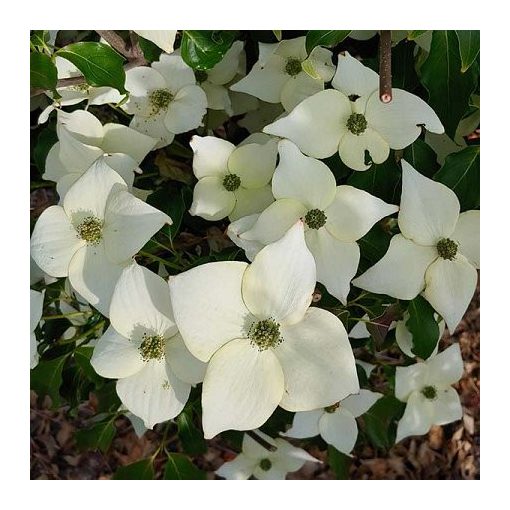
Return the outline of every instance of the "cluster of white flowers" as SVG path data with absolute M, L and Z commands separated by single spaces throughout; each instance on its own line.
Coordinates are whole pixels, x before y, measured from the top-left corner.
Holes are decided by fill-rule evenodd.
M 119 92 L 88 87 L 59 89 L 61 99 L 42 113 L 41 122 L 56 108 L 58 141 L 48 153 L 44 178 L 55 181 L 61 202 L 44 210 L 36 223 L 31 240 L 31 256 L 40 269 L 52 277 L 67 277 L 73 290 L 112 322 L 95 345 L 91 363 L 99 375 L 117 380 L 117 392 L 122 404 L 148 427 L 176 417 L 184 408 L 192 386 L 202 383 L 203 431 L 207 439 L 229 429 L 248 431 L 262 427 L 278 406 L 296 414 L 286 437 L 299 438 L 318 436 L 348 456 L 357 440 L 356 418 L 367 412 L 382 395 L 360 387 L 353 354 L 344 325 L 336 315 L 311 304 L 317 280 L 345 306 L 352 284 L 368 291 L 409 301 L 422 293 L 453 333 L 475 292 L 479 262 L 479 211 L 462 212 L 453 190 L 420 174 L 403 159 L 401 204 L 390 204 L 356 187 L 339 184 L 323 159 L 336 153 L 352 170 L 363 171 L 387 159 L 391 149 L 405 149 L 426 129 L 434 133 L 445 132 L 439 118 L 423 100 L 405 90 L 393 89 L 393 100 L 387 105 L 378 99 L 379 76 L 348 53 L 339 54 L 336 69 L 330 51 L 317 46 L 308 56 L 304 37 L 259 46 L 259 59 L 246 76 L 243 43 L 237 40 L 220 63 L 208 71 L 194 72 L 173 48 L 175 32 L 137 32 L 166 50 L 153 65 L 133 68 L 126 72 L 127 100 L 120 107 L 132 117 L 129 126 L 102 123 L 88 110 L 65 111 L 61 108 L 87 100 L 89 105 L 120 102 Z M 284 107 L 283 115 L 266 119 L 263 129 L 237 146 L 210 133 L 190 139 L 196 183 L 190 213 L 211 221 L 229 218 L 228 234 L 252 263 L 228 261 L 203 264 L 166 280 L 138 264 L 133 258 L 157 231 L 173 219 L 144 202 L 147 194 L 133 187 L 135 174 L 150 151 L 170 145 L 176 135 L 199 128 L 208 108 L 234 114 L 234 93 L 241 92 Z M 408 404 L 397 431 L 397 440 L 460 418 L 463 412 L 456 391 L 450 386 L 462 376 L 462 361 L 458 344 L 425 360 L 396 370 L 395 397 Z M 258 431 L 259 438 L 275 450 L 266 450 L 251 435 L 244 435 L 243 453 L 217 471 L 221 477 L 237 479 L 281 479 L 314 458 L 280 438 L 273 439 Z M 379 221 L 398 212 L 399 234 L 394 235 L 385 257 L 355 279 L 361 257 L 358 241 Z M 44 295 L 31 290 L 31 368 L 37 363 L 37 347 L 34 333 L 41 316 Z M 412 336 L 406 327 L 408 315 L 396 324 L 397 342 L 406 356 L 412 357 Z M 77 70 L 58 58 L 59 77 L 75 76 Z

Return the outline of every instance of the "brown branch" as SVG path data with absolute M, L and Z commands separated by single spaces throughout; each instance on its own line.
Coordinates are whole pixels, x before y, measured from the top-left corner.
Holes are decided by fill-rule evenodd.
M 391 61 L 391 30 L 380 30 L 379 51 L 379 93 L 380 101 L 384 103 L 390 103 L 392 100 L 392 84 Z
M 277 447 L 274 446 L 269 443 L 259 436 L 252 430 L 249 430 L 244 432 L 248 435 L 263 447 L 267 450 L 273 452 L 277 450 Z
M 114 31 L 106 30 L 94 30 L 106 41 L 116 50 L 128 59 L 131 59 L 133 55 L 132 48 L 128 47 L 127 43 Z

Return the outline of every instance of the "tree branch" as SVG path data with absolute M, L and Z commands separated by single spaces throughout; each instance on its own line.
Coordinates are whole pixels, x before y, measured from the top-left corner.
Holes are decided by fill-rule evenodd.
M 384 103 L 390 103 L 392 100 L 392 84 L 391 61 L 391 30 L 380 30 L 379 51 L 379 75 L 380 79 L 379 86 L 379 93 L 380 101 Z
M 115 31 L 105 30 L 94 30 L 106 41 L 116 50 L 128 59 L 131 59 L 133 55 L 132 48 L 129 48 L 127 44 Z
M 252 430 L 249 430 L 244 432 L 248 435 L 263 447 L 267 450 L 273 452 L 277 450 L 277 447 L 274 446 L 269 443 L 259 436 Z

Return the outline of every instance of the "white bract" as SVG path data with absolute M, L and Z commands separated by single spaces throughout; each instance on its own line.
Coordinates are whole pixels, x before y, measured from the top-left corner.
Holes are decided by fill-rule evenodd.
M 84 83 L 62 87 L 57 87 L 57 91 L 61 97 L 45 108 L 39 116 L 38 123 L 45 123 L 52 111 L 63 106 L 71 106 L 87 100 L 87 106 L 94 105 L 101 105 L 111 103 L 117 103 L 121 101 L 123 96 L 117 89 L 110 87 L 93 87 L 84 82 Z M 68 60 L 56 55 L 54 63 L 57 69 L 58 79 L 63 79 L 83 76 L 81 72 L 75 65 Z M 47 92 L 48 96 L 51 93 Z
M 393 97 L 391 103 L 382 103 L 379 98 L 379 76 L 356 59 L 345 53 L 338 56 L 339 60 L 337 70 L 332 82 L 334 88 L 319 92 L 303 101 L 287 116 L 278 120 L 264 128 L 264 132 L 292 140 L 305 154 L 318 158 L 326 158 L 338 152 L 343 162 L 352 169 L 362 171 L 370 168 L 372 163 L 381 164 L 387 159 L 390 149 L 402 149 L 414 142 L 421 132 L 423 125 L 429 131 L 436 133 L 443 133 L 444 129 L 439 119 L 430 106 L 418 97 L 406 91 L 396 88 L 392 89 Z M 366 161 L 365 151 L 369 152 L 371 161 Z
M 134 32 L 145 39 L 150 41 L 167 53 L 172 53 L 174 50 L 174 44 L 177 33 L 177 30 L 134 30 Z
M 192 385 L 202 381 L 205 370 L 205 364 L 193 357 L 186 348 L 174 322 L 167 282 L 160 277 L 145 268 L 133 263 L 123 271 L 117 283 L 111 300 L 110 313 L 111 326 L 99 340 L 94 350 L 91 363 L 98 374 L 104 377 L 118 379 L 116 388 L 121 401 L 132 413 L 141 418 L 147 428 L 151 428 L 156 424 L 173 418 L 181 412 L 187 401 Z
M 195 75 L 192 69 L 185 63 L 180 55 L 174 53 L 170 55 L 162 54 L 159 61 L 153 62 L 150 67 L 136 67 L 127 71 L 125 86 L 129 93 L 129 100 L 121 107 L 128 113 L 133 115 L 130 127 L 157 140 L 156 148 L 160 148 L 170 144 L 176 134 L 187 132 L 200 126 L 207 109 L 207 99 L 205 93 L 196 83 Z
M 107 316 L 112 291 L 123 268 L 132 263 L 132 258 L 165 223 L 171 224 L 172 220 L 165 214 L 131 195 L 128 191 L 123 179 L 100 158 L 76 182 L 65 195 L 62 206 L 51 206 L 42 213 L 35 225 L 31 240 L 31 255 L 40 268 L 51 276 L 60 277 L 68 276 L 74 289 L 103 314 Z
M 367 412 L 383 394 L 361 389 L 358 394 L 351 395 L 331 406 L 306 412 L 299 412 L 295 414 L 292 426 L 284 435 L 293 438 L 306 438 L 320 435 L 328 443 L 344 454 L 349 455 L 356 443 L 358 432 L 356 418 Z
M 274 439 L 257 430 L 253 432 L 276 449 L 272 451 L 264 447 L 246 433 L 243 437 L 242 452 L 233 460 L 225 463 L 216 471 L 217 475 L 230 480 L 248 480 L 251 476 L 260 480 L 284 480 L 288 472 L 298 471 L 307 461 L 321 463 L 318 459 L 313 457 L 304 450 L 293 446 L 281 438 Z
M 269 103 L 281 103 L 287 111 L 291 110 L 304 99 L 324 89 L 324 83 L 331 80 L 335 71 L 332 61 L 332 52 L 319 46 L 313 49 L 308 59 L 305 44 L 305 36 L 272 44 L 259 43 L 259 59 L 246 77 L 229 88 L 234 91 L 245 92 Z
M 386 294 L 399 299 L 410 300 L 422 292 L 424 296 L 445 321 L 450 331 L 453 332 L 464 314 L 476 289 L 479 261 L 480 213 L 474 210 L 461 213 L 458 199 L 451 189 L 422 175 L 402 159 L 403 176 L 401 201 L 398 222 L 401 233 L 392 237 L 388 251 L 381 260 L 353 281 L 354 285 L 374 293 Z
M 412 435 L 421 435 L 427 433 L 433 425 L 443 425 L 457 420 L 462 417 L 462 408 L 458 394 L 451 385 L 455 383 L 462 377 L 463 365 L 459 344 L 454 344 L 439 354 L 432 356 L 426 361 L 405 367 L 397 367 L 395 381 L 395 396 L 400 400 L 407 403 L 404 414 L 398 424 L 396 442 Z
M 210 438 L 227 429 L 248 430 L 261 426 L 279 405 L 288 411 L 305 411 L 330 405 L 359 389 L 353 354 L 341 321 L 332 313 L 310 306 L 316 280 L 314 259 L 304 243 L 304 225 L 300 220 L 281 240 L 269 245 L 259 252 L 251 265 L 241 262 L 220 262 L 203 265 L 178 275 L 170 280 L 170 290 L 175 319 L 186 345 L 194 356 L 209 364 L 204 380 L 202 396 L 204 438 Z
M 44 296 L 44 292 L 40 292 L 30 289 L 30 368 L 32 369 L 37 366 L 39 359 L 39 355 L 37 349 L 37 338 L 36 340 L 35 330 L 41 319 L 43 308 Z
M 68 190 L 76 181 L 92 164 L 100 159 L 119 174 L 131 190 L 134 179 L 134 172 L 142 173 L 138 166 L 145 157 L 154 147 L 156 140 L 120 124 L 109 123 L 103 126 L 97 118 L 87 111 L 79 110 L 69 113 L 59 110 L 57 120 L 57 133 L 59 140 L 50 150 L 46 159 L 43 178 L 57 182 L 57 190 L 62 200 Z
M 233 144 L 225 140 L 209 136 L 204 137 L 194 136 L 190 143 L 194 153 L 193 164 L 193 171 L 198 180 L 193 193 L 193 202 L 190 209 L 190 213 L 204 218 L 211 221 L 219 220 L 227 216 L 232 220 L 261 211 L 273 201 L 273 196 L 270 183 L 276 166 L 277 148 L 277 143 L 275 139 L 269 139 L 264 143 L 247 143 L 236 148 Z
M 314 257 L 317 268 L 317 280 L 325 285 L 330 293 L 345 304 L 350 288 L 350 281 L 355 276 L 358 266 L 360 255 L 359 247 L 356 241 L 363 237 L 378 220 L 397 211 L 399 207 L 390 205 L 362 190 L 346 185 L 336 186 L 335 177 L 324 163 L 310 157 L 304 156 L 292 142 L 285 140 L 279 142 L 280 159 L 272 180 L 272 193 L 277 200 L 263 211 L 250 228 L 246 228 L 253 217 L 248 220 L 242 219 L 230 229 L 234 239 L 236 230 L 242 242 L 256 242 L 266 245 L 280 239 L 291 226 L 300 218 L 304 219 L 306 244 Z M 249 245 L 248 248 L 251 252 L 255 245 Z M 241 233 L 242 226 L 246 229 Z
M 412 351 L 414 346 L 412 334 L 407 327 L 406 324 L 410 317 L 409 312 L 406 311 L 403 316 L 402 320 L 397 321 L 395 331 L 396 341 L 400 349 L 408 356 L 412 358 L 416 356 Z M 438 350 L 439 342 L 445 330 L 445 324 L 442 320 L 438 323 L 439 333 L 436 346 L 431 356 L 435 356 Z M 437 313 L 436 316 L 437 321 Z

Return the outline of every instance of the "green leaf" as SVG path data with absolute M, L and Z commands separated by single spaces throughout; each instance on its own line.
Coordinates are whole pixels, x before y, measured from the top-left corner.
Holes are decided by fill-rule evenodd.
M 429 55 L 421 68 L 421 81 L 429 93 L 429 103 L 441 120 L 449 137 L 454 140 L 456 130 L 460 120 L 464 115 L 468 107 L 471 94 L 475 88 L 475 81 L 470 72 L 461 73 L 461 59 L 456 31 L 434 31 Z
M 274 30 L 272 31 L 278 41 L 281 41 L 282 37 L 282 30 Z
M 363 414 L 364 430 L 372 444 L 378 448 L 386 449 L 393 445 L 396 429 L 395 421 L 402 415 L 405 404 L 401 402 L 391 395 L 386 395 L 378 400 L 367 413 Z
M 52 146 L 58 141 L 58 137 L 54 128 L 45 127 L 40 133 L 37 139 L 37 142 L 34 148 L 33 155 L 33 159 L 41 174 L 42 175 L 45 171 L 45 165 L 47 156 Z
M 438 169 L 437 156 L 433 149 L 429 145 L 419 138 L 414 141 L 415 142 L 404 149 L 403 155 L 403 159 L 413 166 L 414 168 L 427 177 L 432 178 Z
M 70 61 L 82 72 L 88 84 L 95 87 L 107 86 L 115 88 L 121 93 L 125 93 L 125 72 L 123 66 L 124 58 L 109 46 L 105 44 L 97 42 L 79 42 L 68 45 L 56 52 L 57 55 Z
M 61 397 L 59 391 L 60 387 L 62 384 L 62 371 L 67 358 L 67 356 L 63 356 L 49 361 L 44 360 L 40 360 L 39 364 L 31 371 L 31 389 L 35 391 L 39 396 L 49 395 L 51 399 L 53 408 L 59 407 L 61 403 Z
M 207 445 L 202 433 L 194 424 L 192 420 L 192 411 L 188 408 L 181 413 L 176 419 L 176 421 L 178 428 L 178 435 L 183 447 L 184 451 L 192 455 L 202 454 L 207 451 Z
M 114 480 L 154 480 L 154 471 L 153 464 L 151 459 L 143 459 L 143 460 L 118 468 L 116 472 L 113 477 Z
M 163 227 L 163 231 L 170 239 L 174 239 L 179 230 L 186 207 L 184 196 L 184 188 L 172 187 L 169 191 L 167 188 L 161 189 L 151 194 L 147 199 L 147 203 L 160 210 L 171 217 L 172 221 L 172 225 Z
M 306 39 L 306 50 L 308 54 L 317 46 L 334 47 L 345 39 L 350 34 L 351 30 L 311 30 L 307 32 Z
M 392 49 L 392 87 L 412 91 L 419 85 L 419 80 L 415 70 L 414 61 L 414 51 L 416 47 L 414 43 L 403 40 Z
M 138 41 L 140 48 L 141 48 L 145 58 L 149 62 L 153 62 L 159 59 L 163 51 L 162 49 L 152 42 L 138 35 Z
M 83 450 L 88 449 L 98 449 L 104 453 L 107 451 L 116 433 L 116 429 L 111 420 L 107 422 L 98 423 L 87 429 L 77 431 L 75 435 L 76 442 L 78 447 Z
M 328 462 L 335 474 L 337 479 L 345 480 L 349 478 L 349 467 L 351 463 L 351 457 L 348 456 L 339 451 L 331 445 L 328 445 Z
M 55 90 L 57 84 L 58 76 L 57 69 L 54 63 L 50 57 L 44 53 L 32 52 L 30 55 L 30 87 L 34 89 L 40 88 L 48 90 Z
M 169 454 L 167 462 L 165 466 L 163 479 L 168 480 L 203 480 L 206 478 L 206 474 L 195 466 L 185 455 L 176 453 Z
M 365 271 L 369 266 L 373 265 L 383 257 L 387 251 L 391 240 L 391 235 L 383 229 L 378 222 L 365 236 L 358 241 L 360 248 L 361 256 L 363 263 L 365 260 L 369 263 L 360 264 L 360 273 Z
M 116 381 L 108 381 L 101 387 L 93 391 L 98 401 L 97 410 L 98 413 L 104 412 L 106 413 L 111 412 L 115 412 L 120 407 L 121 403 L 116 391 Z
M 426 30 L 415 30 L 413 31 L 408 31 L 407 39 L 410 40 L 414 40 L 421 36 L 422 35 L 428 31 Z
M 461 72 L 463 73 L 467 71 L 471 66 L 480 52 L 480 30 L 457 30 L 456 32 L 458 40 L 461 59 Z
M 38 49 L 38 51 L 42 52 L 48 48 L 47 44 L 49 40 L 50 35 L 48 30 L 33 30 L 30 38 L 30 42 L 32 46 Z
M 81 370 L 86 378 L 90 381 L 94 383 L 99 384 L 103 382 L 103 378 L 96 373 L 90 362 L 94 348 L 87 346 L 81 346 L 75 350 L 74 355 L 74 359 L 77 365 Z
M 441 169 L 434 176 L 435 180 L 444 184 L 454 191 L 459 199 L 462 211 L 479 208 L 480 204 L 480 146 L 469 146 L 458 152 L 448 155 Z
M 205 70 L 210 69 L 220 62 L 227 51 L 229 50 L 237 35 L 237 31 L 198 31 L 184 30 L 181 43 L 181 55 L 184 61 L 191 67 L 198 70 Z
M 412 339 L 413 343 L 412 352 L 423 359 L 427 359 L 433 352 L 438 342 L 439 334 L 439 328 L 434 316 L 434 309 L 422 296 L 418 296 L 410 301 L 408 308 L 409 318 L 405 325 L 412 335 Z

